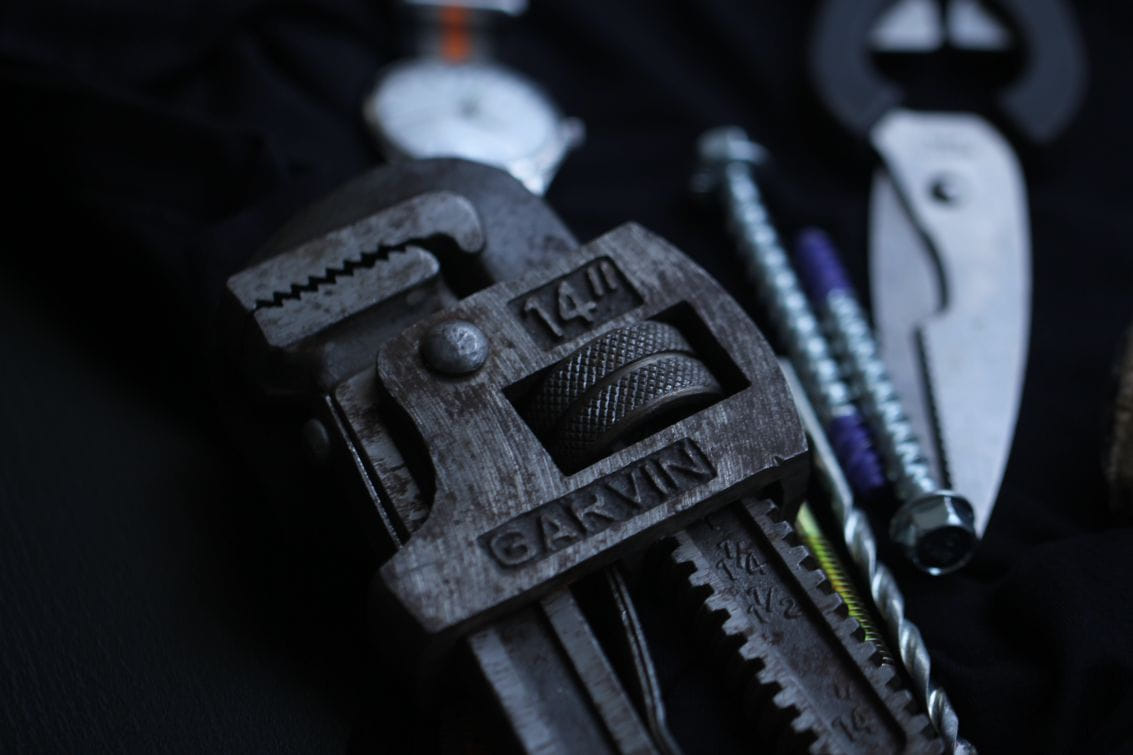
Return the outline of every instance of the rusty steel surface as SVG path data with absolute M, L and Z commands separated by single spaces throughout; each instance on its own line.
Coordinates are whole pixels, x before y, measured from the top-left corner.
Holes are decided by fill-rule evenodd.
M 431 192 L 451 192 L 467 199 L 475 209 L 485 235 L 485 249 L 477 258 L 476 282 L 482 284 L 518 277 L 577 247 L 578 242 L 549 206 L 506 172 L 465 160 L 441 158 L 410 161 L 369 171 L 339 188 L 330 196 L 299 213 L 273 236 L 260 254 L 263 258 L 325 235 L 400 202 Z
M 691 612 L 701 626 L 677 649 L 721 694 L 715 725 L 734 728 L 751 747 L 820 752 L 938 752 L 941 745 L 891 667 L 882 664 L 789 526 L 806 488 L 809 458 L 802 424 L 774 354 L 752 322 L 718 284 L 668 243 L 630 223 L 579 248 L 552 213 L 505 174 L 459 161 L 439 160 L 383 168 L 349 185 L 281 230 L 257 265 L 229 280 L 234 355 L 261 394 L 306 402 L 313 414 L 303 431 L 346 499 L 361 502 L 361 520 L 385 564 L 374 579 L 375 636 L 383 653 L 406 672 L 401 682 L 409 694 L 455 675 L 467 686 L 448 703 L 461 710 L 489 704 L 499 719 L 468 714 L 493 732 L 493 747 L 529 752 L 678 753 L 690 734 L 671 729 L 652 645 Z M 475 360 L 449 371 L 445 354 L 422 356 L 422 340 L 452 321 L 471 325 L 480 338 Z
M 782 511 L 771 501 L 748 498 L 695 523 L 666 543 L 668 570 L 685 594 L 686 610 L 696 614 L 701 637 L 718 647 L 732 688 L 739 690 L 760 737 L 788 749 L 822 752 L 942 752 L 942 745 L 925 716 L 917 712 L 910 692 L 902 686 L 895 667 L 885 663 L 878 647 L 867 639 Z
M 381 570 L 382 582 L 427 633 L 436 634 L 465 626 L 578 575 L 581 566 L 594 567 L 617 556 L 616 549 L 653 540 L 729 499 L 799 474 L 806 449 L 802 429 L 772 351 L 736 303 L 679 252 L 638 226 L 626 225 L 598 239 L 535 276 L 499 283 L 412 327 L 383 346 L 378 358 L 378 381 L 420 434 L 436 477 L 430 518 Z M 508 388 L 556 364 L 585 342 L 565 337 L 549 349 L 531 334 L 548 328 L 538 316 L 517 317 L 508 303 L 528 296 L 549 281 L 603 263 L 617 268 L 643 303 L 627 311 L 609 311 L 604 322 L 594 318 L 586 341 L 624 325 L 659 316 L 683 302 L 731 359 L 747 384 L 726 398 L 574 474 L 565 474 L 508 398 Z M 463 379 L 440 378 L 414 357 L 422 335 L 435 322 L 448 318 L 477 323 L 494 347 L 482 370 Z
M 237 313 L 240 344 L 246 369 L 267 393 L 296 394 L 310 389 L 312 382 L 324 389 L 361 370 L 382 338 L 449 300 L 439 278 L 440 263 L 434 254 L 423 247 L 449 244 L 463 254 L 480 253 L 485 239 L 476 211 L 466 198 L 444 191 L 423 194 L 399 203 L 271 257 L 232 277 L 228 283 L 228 308 Z

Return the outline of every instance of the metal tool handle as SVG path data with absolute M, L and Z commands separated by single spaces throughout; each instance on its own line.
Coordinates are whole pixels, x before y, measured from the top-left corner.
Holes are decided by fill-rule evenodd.
M 1072 13 L 1061 0 L 992 0 L 1020 37 L 1019 45 L 1028 58 L 1021 77 L 999 95 L 999 108 L 1023 137 L 1039 145 L 1054 140 L 1068 125 L 1080 107 L 1086 91 L 1087 67 L 1081 39 Z M 863 141 L 883 115 L 899 106 L 904 98 L 902 90 L 884 79 L 872 64 L 869 47 L 871 31 L 879 16 L 892 4 L 892 0 L 825 0 L 818 9 L 811 46 L 810 68 L 813 84 L 821 100 L 842 126 Z
M 1028 60 L 1023 75 L 999 96 L 1000 107 L 1019 131 L 1033 143 L 1043 144 L 1053 141 L 1069 124 L 1079 109 L 1085 96 L 1087 81 L 1087 63 L 1083 45 L 1072 11 L 1060 0 L 989 0 L 1012 19 L 1022 37 Z
M 819 7 L 810 46 L 810 63 L 812 82 L 819 97 L 841 126 L 860 139 L 866 139 L 873 125 L 886 113 L 899 105 L 903 97 L 901 90 L 883 78 L 872 64 L 868 48 L 871 28 L 881 13 L 893 0 L 826 0 Z

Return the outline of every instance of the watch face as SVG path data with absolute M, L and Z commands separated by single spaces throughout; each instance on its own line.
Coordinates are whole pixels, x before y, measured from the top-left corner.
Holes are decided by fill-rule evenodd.
M 414 60 L 402 63 L 389 70 L 365 105 L 366 118 L 386 144 L 401 155 L 413 158 L 454 156 L 507 168 L 516 161 L 531 157 L 555 137 L 558 121 L 556 110 L 534 85 L 502 67 L 481 63 L 452 64 L 431 60 Z

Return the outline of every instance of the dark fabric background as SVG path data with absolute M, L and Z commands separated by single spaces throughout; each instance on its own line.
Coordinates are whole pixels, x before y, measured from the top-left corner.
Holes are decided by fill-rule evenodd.
M 5 191 L 0 248 L 0 751 L 327 751 L 414 742 L 366 639 L 363 597 L 371 566 L 346 517 L 327 497 L 297 503 L 252 469 L 220 418 L 203 355 L 211 337 L 210 313 L 222 283 L 288 215 L 379 160 L 358 113 L 378 68 L 401 52 L 395 26 L 385 6 L 372 2 L 51 2 L 0 5 L 0 141 Z M 1131 5 L 1117 0 L 1082 0 L 1077 6 L 1093 68 L 1089 99 L 1072 129 L 1051 149 L 1023 154 L 1031 190 L 1035 276 L 1033 339 L 1022 417 L 1000 504 L 980 555 L 964 574 L 937 581 L 909 577 L 909 601 L 970 738 L 985 751 L 1091 752 L 1129 748 L 1133 730 L 1133 594 L 1128 563 L 1133 533 L 1109 520 L 1101 468 L 1111 367 L 1123 328 L 1133 317 L 1133 253 L 1127 240 L 1133 197 L 1129 93 Z M 668 237 L 716 273 L 750 305 L 713 216 L 696 209 L 685 193 L 694 137 L 707 126 L 736 121 L 771 149 L 778 165 L 772 198 L 785 228 L 818 221 L 840 238 L 862 286 L 869 166 L 861 153 L 823 126 L 803 75 L 811 2 L 589 2 L 539 0 L 501 47 L 501 57 L 548 86 L 565 111 L 587 121 L 588 143 L 567 161 L 548 198 L 584 240 L 632 218 Z

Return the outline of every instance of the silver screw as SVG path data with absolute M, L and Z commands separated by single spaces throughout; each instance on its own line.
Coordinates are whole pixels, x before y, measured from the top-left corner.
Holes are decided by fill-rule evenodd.
M 832 346 L 845 354 L 851 377 L 887 471 L 903 504 L 891 521 L 890 535 L 920 569 L 935 575 L 953 571 L 968 561 L 975 543 L 972 507 L 962 496 L 942 488 L 933 477 L 919 443 L 905 415 L 864 316 L 852 294 L 842 291 L 827 298 Z M 741 128 L 727 127 L 706 132 L 699 141 L 701 171 L 693 186 L 701 190 L 714 186 L 723 199 L 729 224 L 747 266 L 747 270 L 801 373 L 805 387 L 817 400 L 820 415 L 827 406 L 851 401 L 851 395 L 841 378 L 841 370 L 830 354 L 765 206 L 753 174 L 753 167 L 764 160 L 765 150 L 750 141 Z
M 786 347 L 806 390 L 816 403 L 816 409 L 825 427 L 834 419 L 856 412 L 850 388 L 842 379 L 840 369 L 776 232 L 752 175 L 752 168 L 766 161 L 765 149 L 748 139 L 742 128 L 726 127 L 707 131 L 698 142 L 700 169 L 693 177 L 693 191 L 699 194 L 719 193 L 724 197 L 729 227 L 738 244 L 748 278 L 756 288 L 757 298 L 768 307 L 768 314 Z
M 429 329 L 422 340 L 420 348 L 422 356 L 427 366 L 434 371 L 447 376 L 461 376 L 473 373 L 481 368 L 486 360 L 490 349 L 488 341 L 482 330 L 473 323 L 462 320 L 450 320 L 438 323 Z

